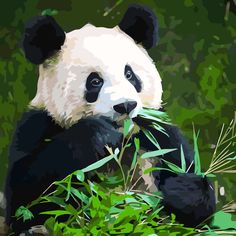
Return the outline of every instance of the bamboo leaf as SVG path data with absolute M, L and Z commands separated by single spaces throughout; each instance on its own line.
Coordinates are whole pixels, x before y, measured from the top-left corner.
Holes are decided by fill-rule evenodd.
M 166 112 L 165 114 L 165 112 L 154 109 L 147 108 L 143 108 L 142 110 L 141 108 L 138 115 L 148 119 L 157 121 L 163 123 L 169 123 L 170 121 L 169 117 L 168 116 Z
M 141 155 L 141 157 L 142 159 L 154 157 L 162 156 L 166 154 L 177 150 L 176 148 L 172 149 L 162 149 L 154 151 L 148 152 L 145 153 Z
M 148 174 L 158 169 L 155 167 L 151 167 L 146 169 L 142 172 L 145 174 Z
M 199 131 L 198 130 L 197 135 L 193 126 L 193 133 L 194 149 L 194 155 L 195 171 L 194 170 L 195 174 L 200 175 L 201 175 L 201 165 L 199 152 L 198 147 L 197 140 L 199 135 Z
M 48 211 L 42 212 L 39 214 L 46 215 L 54 215 L 56 218 L 63 215 L 70 215 L 72 214 L 68 211 L 62 210 L 51 210 L 53 211 Z
M 150 141 L 152 142 L 154 146 L 155 146 L 159 149 L 161 149 L 161 148 L 156 139 L 150 131 L 145 129 L 141 129 L 145 135 L 149 140 Z
M 79 199 L 86 204 L 88 204 L 89 200 L 89 198 L 82 192 L 81 192 L 78 190 L 72 187 L 71 190 L 72 193 Z
M 132 124 L 133 124 L 131 119 L 126 119 L 124 122 L 124 126 L 123 133 L 124 137 L 126 137 L 130 131 L 130 130 L 132 126 Z
M 80 170 L 79 170 L 75 172 L 76 178 L 81 182 L 83 182 L 85 178 L 84 172 Z
M 58 14 L 58 11 L 54 9 L 46 9 L 42 11 L 41 15 L 44 16 L 53 16 Z
M 87 172 L 97 169 L 101 167 L 111 160 L 117 156 L 115 154 L 111 154 L 113 155 L 110 155 L 90 165 L 82 169 L 81 171 L 86 172 Z
M 27 208 L 23 206 L 20 206 L 17 210 L 15 214 L 15 215 L 17 218 L 22 217 L 24 222 L 27 220 L 30 220 L 34 218 L 34 217 L 31 211 Z
M 225 159 L 227 160 L 231 160 L 230 161 L 236 160 L 236 156 L 233 157 Z
M 175 173 L 184 173 L 184 171 L 178 166 L 173 163 L 170 162 L 166 160 L 162 159 L 163 163 L 164 161 L 166 165 Z
M 182 143 L 180 148 L 181 152 L 181 169 L 184 171 L 182 172 L 186 172 L 186 163 L 185 156 L 183 150 Z
M 131 170 L 133 170 L 136 164 L 137 160 L 137 156 L 140 146 L 140 140 L 137 138 L 134 139 L 135 147 L 135 151 L 133 157 L 132 163 L 131 166 Z
M 156 129 L 158 131 L 162 133 L 168 137 L 170 136 L 168 134 L 162 126 L 155 122 L 153 122 L 151 126 L 152 127 Z

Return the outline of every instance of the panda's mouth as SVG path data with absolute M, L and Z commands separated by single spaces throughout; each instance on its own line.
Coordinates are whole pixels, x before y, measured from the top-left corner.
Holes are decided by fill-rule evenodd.
M 135 113 L 131 114 L 131 112 L 128 116 L 128 114 L 122 114 L 124 115 L 119 114 L 115 114 L 112 119 L 119 127 L 123 127 L 124 125 L 124 121 L 128 119 L 130 119 L 133 123 L 133 118 L 134 120 L 137 116 L 136 112 L 137 113 L 136 111 Z
M 124 120 L 128 119 L 132 119 L 131 120 L 136 117 L 137 117 L 138 111 L 138 109 L 136 109 L 132 110 L 129 114 L 127 113 L 121 114 L 117 112 L 114 113 L 112 119 L 112 120 L 116 122 L 120 125 L 123 125 L 124 121 Z
M 125 114 L 121 115 L 119 113 L 117 117 L 114 117 L 114 120 L 118 123 L 124 122 L 124 120 L 125 120 L 129 118 L 130 118 L 128 114 Z

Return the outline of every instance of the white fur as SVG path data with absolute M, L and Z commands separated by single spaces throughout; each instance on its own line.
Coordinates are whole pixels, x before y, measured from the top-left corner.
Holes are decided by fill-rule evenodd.
M 63 126 L 69 126 L 83 117 L 90 115 L 104 115 L 116 119 L 118 115 L 114 110 L 113 106 L 122 102 L 131 100 L 135 100 L 138 104 L 130 116 L 135 116 L 140 108 L 144 106 L 149 107 L 159 108 L 161 104 L 162 89 L 160 76 L 152 60 L 142 46 L 138 45 L 127 35 L 117 27 L 111 28 L 102 28 L 87 24 L 83 28 L 70 32 L 66 34 L 66 40 L 61 50 L 58 54 L 55 59 L 47 62 L 40 66 L 37 94 L 30 104 L 34 107 L 45 108 L 54 118 L 57 122 Z M 84 98 L 86 79 L 91 72 L 97 72 L 105 80 L 96 102 L 92 103 L 88 103 Z M 124 69 L 127 64 L 131 66 L 134 72 L 142 82 L 142 90 L 139 94 L 130 82 L 124 77 Z

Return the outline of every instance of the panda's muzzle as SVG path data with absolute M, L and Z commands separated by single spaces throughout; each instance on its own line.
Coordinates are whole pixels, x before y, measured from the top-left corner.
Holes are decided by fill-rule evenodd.
M 113 106 L 114 110 L 122 115 L 124 114 L 128 114 L 128 116 L 130 112 L 137 106 L 137 102 L 135 101 L 128 101 L 130 102 L 126 102 L 118 104 Z

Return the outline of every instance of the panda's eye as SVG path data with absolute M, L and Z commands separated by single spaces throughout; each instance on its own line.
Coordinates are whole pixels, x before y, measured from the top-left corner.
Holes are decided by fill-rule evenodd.
M 140 79 L 138 79 L 136 75 L 133 71 L 131 67 L 132 66 L 126 65 L 124 69 L 124 75 L 127 80 L 134 86 L 137 92 L 141 92 L 141 83 Z
M 86 86 L 87 90 L 95 90 L 93 89 L 97 90 L 101 88 L 103 84 L 104 81 L 103 80 L 99 75 L 97 72 L 92 72 L 88 77 L 86 82 Z
M 131 80 L 133 76 L 132 71 L 128 70 L 129 71 L 126 71 L 125 75 L 126 79 Z
M 95 102 L 98 98 L 99 93 L 104 83 L 104 81 L 97 72 L 91 72 L 87 78 L 86 85 L 85 98 L 87 101 L 87 102 L 91 103 Z
M 94 87 L 98 87 L 102 86 L 103 82 L 104 81 L 100 78 L 93 78 L 90 82 L 90 84 Z

